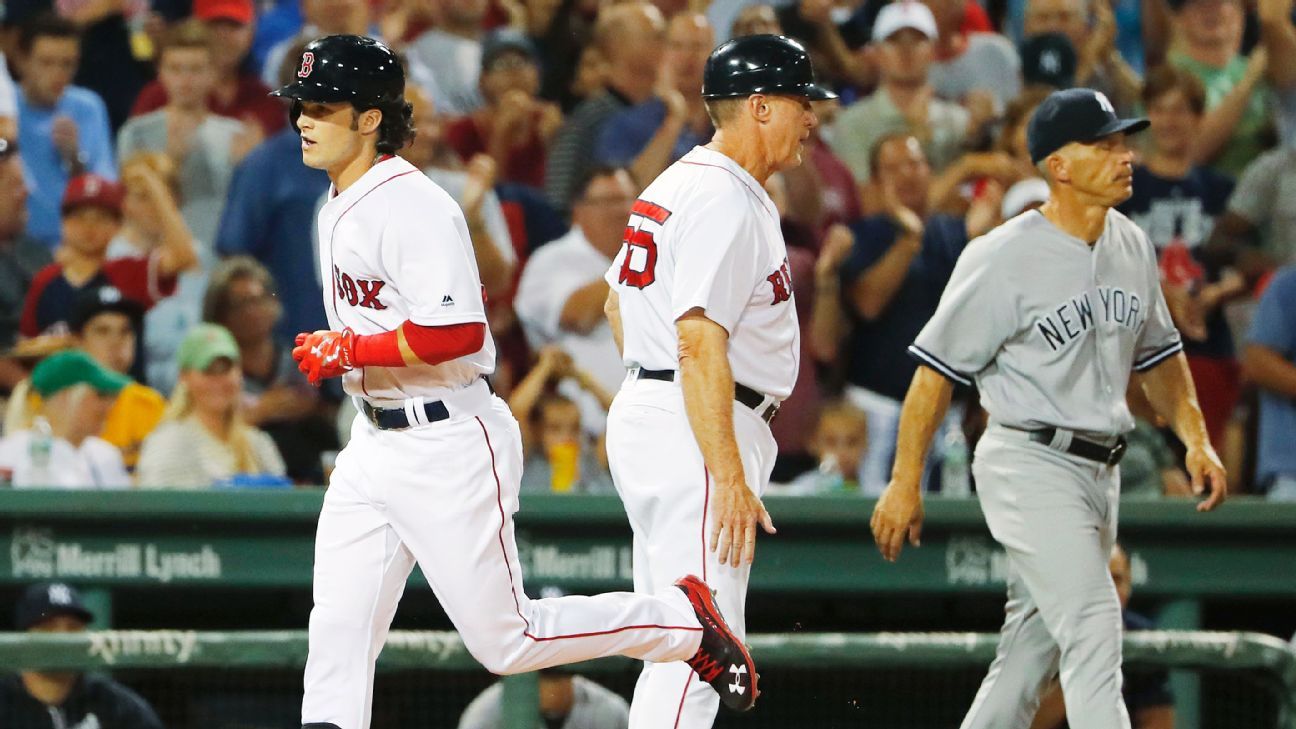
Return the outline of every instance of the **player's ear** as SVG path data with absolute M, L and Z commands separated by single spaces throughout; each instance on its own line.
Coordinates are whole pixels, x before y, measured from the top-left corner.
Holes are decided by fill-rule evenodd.
M 358 128 L 362 134 L 371 134 L 377 132 L 382 120 L 382 111 L 375 109 L 369 109 L 360 114 Z
M 1044 162 L 1050 178 L 1059 182 L 1069 182 L 1069 162 L 1063 153 L 1053 153 L 1048 156 Z
M 769 121 L 771 114 L 770 105 L 766 96 L 762 94 L 752 94 L 747 100 L 749 111 L 757 121 L 763 123 Z

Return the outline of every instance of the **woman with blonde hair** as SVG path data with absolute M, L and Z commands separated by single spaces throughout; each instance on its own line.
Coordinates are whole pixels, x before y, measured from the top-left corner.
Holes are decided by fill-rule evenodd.
M 163 421 L 144 443 L 137 471 L 138 485 L 143 488 L 199 489 L 219 485 L 286 483 L 284 463 L 273 442 L 266 433 L 247 424 L 241 413 L 242 372 L 238 345 L 228 330 L 216 324 L 199 324 L 188 333 L 178 348 L 179 379 Z

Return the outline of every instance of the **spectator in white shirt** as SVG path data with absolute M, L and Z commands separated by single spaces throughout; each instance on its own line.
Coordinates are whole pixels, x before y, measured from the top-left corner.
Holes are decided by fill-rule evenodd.
M 604 167 L 594 170 L 579 189 L 573 202 L 572 227 L 566 235 L 539 248 L 524 265 L 514 305 L 530 346 L 536 350 L 547 344 L 557 344 L 569 354 L 579 368 L 589 372 L 602 387 L 612 392 L 619 389 L 625 370 L 603 311 L 609 287 L 603 278 L 622 243 L 626 223 L 636 196 L 636 187 L 625 168 Z
M 6 437 L 0 441 L 0 478 L 17 488 L 63 488 L 112 489 L 129 487 L 130 481 L 118 448 L 94 435 L 100 432 L 117 394 L 131 381 L 127 376 L 105 369 L 82 350 L 68 350 L 54 354 L 40 362 L 31 373 L 30 386 L 41 398 L 41 404 L 33 414 L 20 406 L 8 424 Z M 16 395 L 26 401 L 25 391 Z

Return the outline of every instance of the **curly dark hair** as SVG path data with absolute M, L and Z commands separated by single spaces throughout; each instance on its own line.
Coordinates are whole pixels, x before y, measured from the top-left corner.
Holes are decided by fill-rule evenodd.
M 394 154 L 407 145 L 414 139 L 416 132 L 413 120 L 413 106 L 402 98 L 376 107 L 381 111 L 383 116 L 378 129 L 378 140 L 375 148 L 380 154 Z

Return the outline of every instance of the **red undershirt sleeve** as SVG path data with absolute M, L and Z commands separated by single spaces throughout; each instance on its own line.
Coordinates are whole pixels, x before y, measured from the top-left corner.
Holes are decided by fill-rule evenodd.
M 472 322 L 441 326 L 424 326 L 415 324 L 407 320 L 396 330 L 374 335 L 356 335 L 353 353 L 354 366 L 403 367 L 407 365 L 400 350 L 398 332 L 403 332 L 410 350 L 424 363 L 435 365 L 477 352 L 482 347 L 485 337 L 485 324 Z

